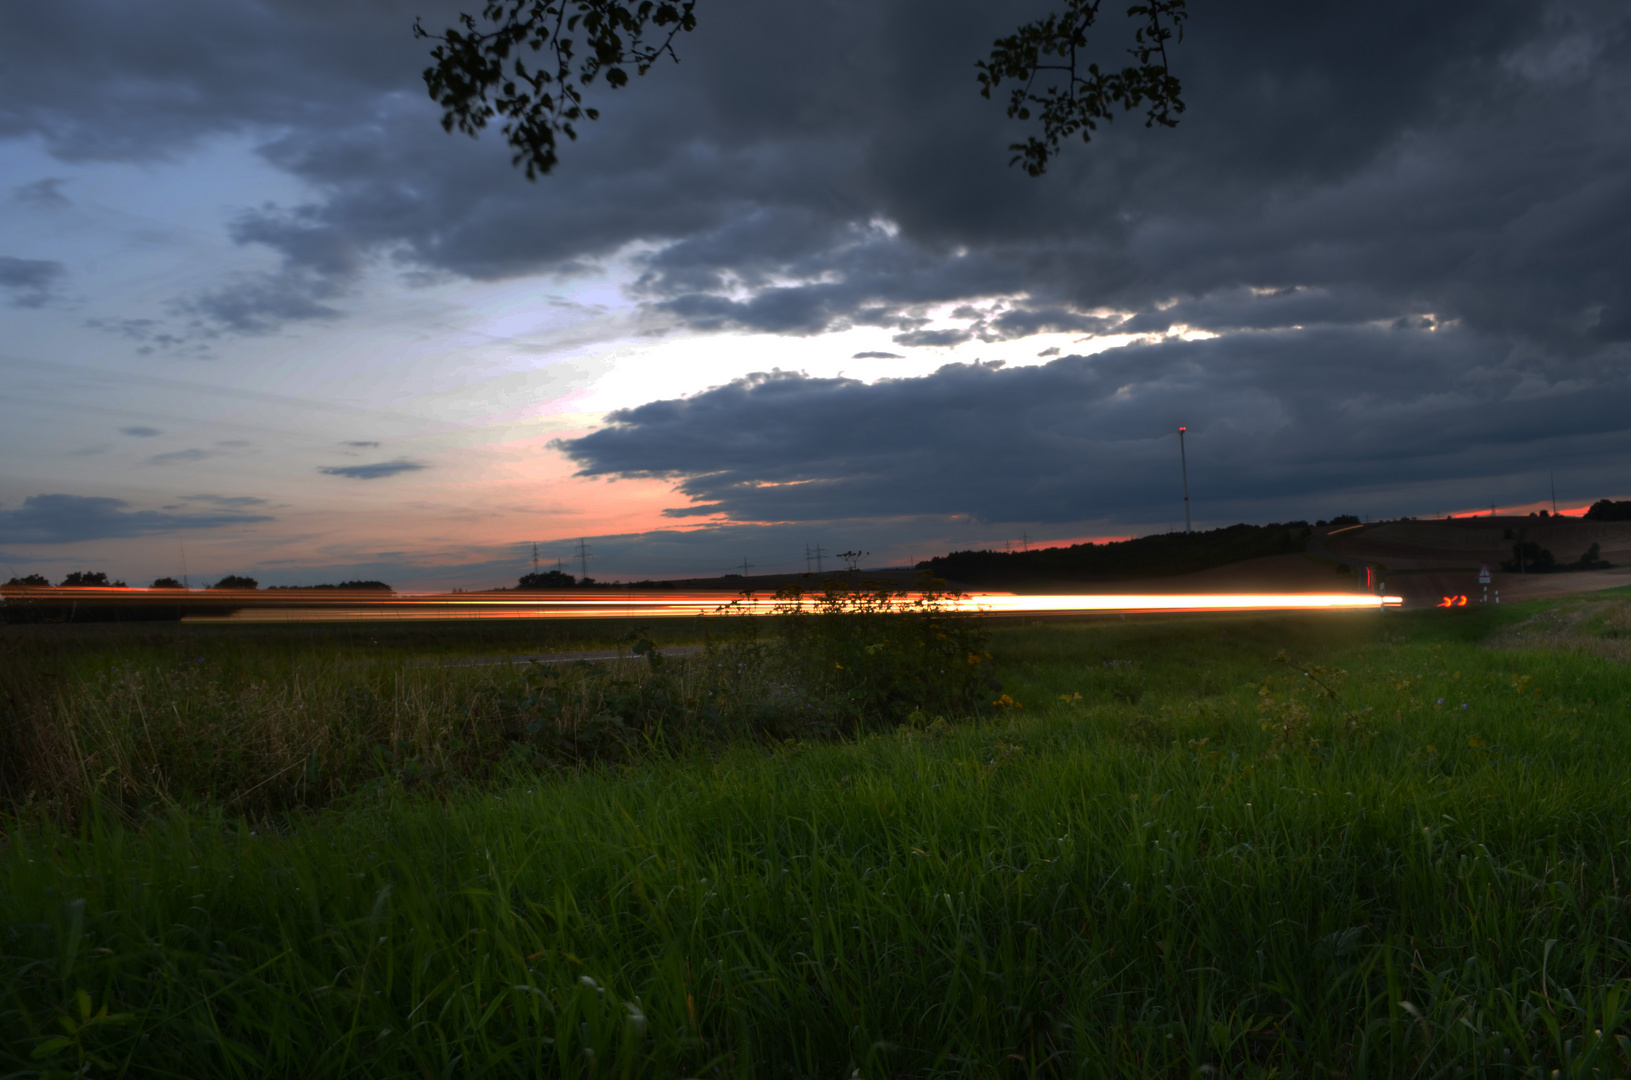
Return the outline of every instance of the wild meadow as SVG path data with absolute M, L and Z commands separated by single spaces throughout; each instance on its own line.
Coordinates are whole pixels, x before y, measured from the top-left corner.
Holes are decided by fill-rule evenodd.
M 446 661 L 540 649 L 537 628 L 448 632 L 268 628 L 208 638 L 189 628 L 5 636 L 5 846 L 0 851 L 0 1075 L 354 1076 L 1623 1076 L 1631 1066 L 1631 833 L 1631 687 L 1621 646 L 1631 635 L 1631 599 L 1593 599 L 1445 611 L 976 623 L 843 601 L 821 615 L 694 627 L 580 626 L 570 631 L 581 648 L 621 643 L 632 659 L 604 665 L 477 666 Z

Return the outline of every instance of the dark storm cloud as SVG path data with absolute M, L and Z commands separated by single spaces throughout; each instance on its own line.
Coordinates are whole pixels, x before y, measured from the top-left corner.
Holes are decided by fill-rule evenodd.
M 376 441 L 367 441 L 344 441 L 342 445 L 355 448 L 378 448 L 381 444 Z
M 1206 341 L 1134 346 L 1017 369 L 994 363 L 949 365 L 930 376 L 874 383 L 773 371 L 694 395 L 612 413 L 607 428 L 556 444 L 589 475 L 672 478 L 693 504 L 674 515 L 723 514 L 736 521 L 817 521 L 845 518 L 965 515 L 985 522 L 1151 521 L 1171 504 L 1178 424 L 1189 425 L 1191 480 L 1210 517 L 1242 518 L 1276 505 L 1337 501 L 1400 513 L 1432 512 L 1454 498 L 1473 505 L 1490 497 L 1512 501 L 1511 477 L 1533 471 L 1538 460 L 1568 462 L 1583 483 L 1624 486 L 1613 465 L 1631 446 L 1624 418 L 1631 409 L 1631 383 L 1620 366 L 1525 369 L 1470 333 L 1447 330 L 1368 328 L 1285 333 L 1243 333 Z
M 444 136 L 417 80 L 425 49 L 405 32 L 414 14 L 444 26 L 458 5 L 180 4 L 147 5 L 142 20 L 86 17 L 39 4 L 22 18 L 0 71 L 0 131 L 40 134 L 61 157 L 140 158 L 171 153 L 217 131 L 281 130 L 262 152 L 321 192 L 310 206 L 256 209 L 238 220 L 235 238 L 282 254 L 284 271 L 182 300 L 182 310 L 214 328 L 262 333 L 291 321 L 334 318 L 360 264 L 385 255 L 428 270 L 492 277 L 580 267 L 634 242 L 656 243 L 639 288 L 655 310 L 693 326 L 805 334 L 862 324 L 946 338 L 955 331 L 924 325 L 923 306 L 1003 294 L 1011 304 L 966 331 L 990 342 L 1045 330 L 1101 332 L 1107 308 L 1159 326 L 1176 300 L 1191 327 L 1255 326 L 1275 308 L 1248 301 L 1276 288 L 1325 297 L 1328 318 L 1397 318 L 1426 312 L 1532 338 L 1553 349 L 1588 349 L 1631 336 L 1627 286 L 1615 267 L 1627 237 L 1628 140 L 1617 112 L 1626 92 L 1627 12 L 1611 2 L 1382 4 L 1358 10 L 1258 3 L 1198 8 L 1175 55 L 1190 107 L 1177 131 L 1146 131 L 1134 120 L 1112 124 L 1038 182 L 1007 166 L 1006 144 L 1026 133 L 976 94 L 969 65 L 1030 9 L 965 3 L 771 5 L 713 0 L 681 47 L 684 59 L 597 101 L 607 116 L 568 148 L 559 173 L 533 185 L 519 179 L 493 136 L 478 142 Z M 1120 56 L 1119 22 L 1106 18 L 1103 60 Z
M 177 156 L 210 135 L 285 124 L 330 125 L 342 121 L 362 96 L 394 90 L 416 77 L 423 49 L 409 38 L 408 27 L 416 13 L 452 12 L 456 3 L 337 5 L 310 0 L 233 0 L 204 4 L 178 0 L 155 0 L 135 15 L 114 0 L 87 0 L 76 5 L 36 4 L 10 12 L 0 77 L 0 135 L 38 136 L 55 156 L 68 161 L 148 161 Z
M 879 351 L 864 351 L 853 354 L 852 359 L 903 359 L 901 354 Z
M 1518 484 L 1544 460 L 1608 483 L 1602 456 L 1623 450 L 1625 370 L 1631 358 L 1631 130 L 1631 12 L 1620 2 L 1523 3 L 1513 0 L 1289 6 L 1264 0 L 1198 5 L 1175 59 L 1190 107 L 1176 131 L 1150 131 L 1127 117 L 1067 151 L 1040 181 L 1007 166 L 1007 144 L 1028 133 L 975 93 L 970 64 L 1020 20 L 1049 6 L 919 0 L 786 4 L 710 0 L 683 59 L 596 101 L 606 116 L 566 148 L 558 174 L 529 185 L 497 141 L 445 137 L 417 79 L 425 48 L 405 35 L 414 14 L 443 27 L 457 6 L 154 1 L 133 21 L 108 0 L 28 7 L 0 42 L 0 133 L 35 136 L 63 159 L 153 159 L 222 132 L 268 133 L 261 154 L 314 192 L 306 205 L 243 209 L 230 228 L 236 242 L 276 253 L 281 268 L 176 301 L 196 333 L 265 333 L 299 320 L 334 320 L 367 266 L 485 278 L 577 271 L 624 251 L 640 269 L 635 294 L 655 317 L 695 329 L 809 335 L 858 326 L 881 327 L 908 349 L 975 341 L 993 347 L 1039 333 L 1223 334 L 1016 370 L 964 367 L 872 387 L 780 375 L 622 413 L 619 425 L 568 445 L 590 472 L 672 475 L 690 495 L 742 518 L 964 512 L 999 520 L 1071 520 L 1118 501 L 1127 515 L 1150 505 L 1168 453 L 1163 434 L 1188 419 L 1220 499 L 1392 489 L 1434 500 L 1464 481 Z M 112 327 L 152 345 L 169 330 L 132 323 Z M 1107 16 L 1104 61 L 1121 58 L 1115 16 Z
M 276 271 L 249 276 L 174 302 L 175 312 L 193 317 L 205 332 L 223 330 L 249 334 L 270 333 L 291 322 L 337 319 L 343 313 L 330 303 L 346 294 L 368 260 L 342 231 L 313 221 L 310 209 L 288 212 L 270 207 L 242 214 L 230 225 L 229 234 L 239 245 L 260 244 L 279 252 L 283 265 Z
M 147 426 L 132 426 L 119 428 L 120 433 L 131 437 L 142 438 L 155 437 L 164 433 L 159 429 Z
M 336 295 L 332 283 L 311 275 L 296 271 L 265 275 L 207 291 L 178 301 L 172 307 L 176 313 L 193 317 L 205 328 L 229 330 L 247 334 L 264 334 L 280 329 L 289 322 L 336 319 L 342 315 L 340 310 L 322 302 Z
M 13 304 L 20 307 L 40 307 L 50 300 L 55 286 L 66 273 L 65 267 L 59 262 L 52 260 L 25 259 L 0 255 L 0 289 L 9 293 Z
M 18 201 L 33 207 L 43 209 L 55 209 L 70 206 L 71 202 L 61 191 L 61 187 L 66 181 L 61 178 L 44 178 L 14 188 L 14 198 Z
M 0 510 L 0 543 L 19 544 L 44 543 L 67 543 L 168 533 L 194 529 L 212 529 L 274 520 L 270 516 L 239 513 L 180 513 L 127 509 L 129 503 L 116 498 L 74 496 L 65 494 L 43 494 L 25 498 L 19 507 Z
M 322 474 L 362 480 L 370 480 L 384 478 L 407 472 L 423 470 L 429 467 L 425 464 L 407 459 L 399 459 L 393 461 L 352 466 L 321 467 L 318 471 Z

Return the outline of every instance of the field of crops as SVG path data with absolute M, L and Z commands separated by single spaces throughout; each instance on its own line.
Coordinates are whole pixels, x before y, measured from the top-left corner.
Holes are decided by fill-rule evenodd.
M 889 665 L 917 640 L 858 614 L 843 640 L 767 636 L 664 662 L 522 670 L 422 662 L 561 647 L 535 638 L 419 639 L 403 631 L 265 630 L 209 639 L 187 627 L 100 634 L 28 626 L 6 636 L 9 809 L 0 856 L 0 1075 L 355 1076 L 1620 1076 L 1631 1070 L 1631 686 L 1620 649 L 1631 628 L 1626 597 L 1422 612 L 1007 623 L 958 641 L 955 695 Z M 666 649 L 697 637 L 575 626 L 571 645 Z M 836 681 L 846 660 L 868 668 L 865 701 Z

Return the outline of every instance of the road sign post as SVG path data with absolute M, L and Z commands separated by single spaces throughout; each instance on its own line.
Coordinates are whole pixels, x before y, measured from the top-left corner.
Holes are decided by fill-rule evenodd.
M 1489 585 L 1492 579 L 1491 572 L 1487 565 L 1483 565 L 1480 569 L 1478 577 L 1478 581 L 1483 588 L 1483 597 L 1482 602 L 1488 602 Z

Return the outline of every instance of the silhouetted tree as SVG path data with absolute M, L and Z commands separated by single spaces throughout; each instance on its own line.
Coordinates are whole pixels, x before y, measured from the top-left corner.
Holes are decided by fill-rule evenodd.
M 1614 565 L 1601 558 L 1600 544 L 1594 542 L 1589 547 L 1574 563 L 1568 564 L 1563 568 L 1585 570 L 1606 569 Z
M 518 588 L 524 590 L 568 588 L 574 587 L 578 583 L 571 575 L 557 569 L 544 572 L 537 572 L 525 574 L 519 579 Z M 583 583 L 591 583 L 591 579 L 585 578 Z
M 123 588 L 128 586 L 121 580 L 110 581 L 106 572 L 75 571 L 68 574 L 60 584 L 63 587 L 114 587 Z
M 373 580 L 359 580 L 357 581 L 344 581 L 337 584 L 322 584 L 311 586 L 268 586 L 269 590 L 320 590 L 373 591 L 394 592 L 391 586 L 384 582 Z
M 161 577 L 154 580 L 150 588 L 157 589 L 181 589 L 185 587 L 182 582 L 171 577 Z
M 19 577 L 15 576 L 5 583 L 9 586 L 40 587 L 49 587 L 50 583 L 47 578 L 42 575 L 35 573 Z
M 210 586 L 211 589 L 235 589 L 252 590 L 258 588 L 258 581 L 251 577 L 229 574 Z
M 1631 521 L 1631 500 L 1614 501 L 1605 498 L 1598 501 L 1589 508 L 1583 516 L 1587 519 L 1599 521 Z
M 1506 572 L 1546 573 L 1557 569 L 1556 559 L 1552 552 L 1531 541 L 1526 541 L 1513 544 L 1513 558 L 1501 563 L 1501 569 Z
M 558 161 L 558 135 L 575 140 L 578 121 L 599 119 L 599 110 L 583 104 L 583 91 L 598 78 L 613 90 L 628 84 L 630 70 L 643 77 L 665 55 L 676 63 L 675 37 L 696 28 L 695 0 L 487 0 L 479 15 L 461 13 L 456 26 L 434 35 L 416 20 L 413 33 L 436 42 L 423 77 L 429 94 L 443 110 L 442 127 L 476 136 L 495 118 L 529 180 L 552 171 Z M 1181 39 L 1187 0 L 1140 0 L 1126 10 L 1134 26 L 1129 54 L 1137 63 L 1106 71 L 1085 59 L 1089 32 L 1097 22 L 1102 0 L 1065 0 L 1064 6 L 994 42 L 989 58 L 976 64 L 980 93 L 987 98 L 1002 85 L 1010 83 L 1008 117 L 1040 123 L 1041 132 L 1011 146 L 1011 165 L 1022 164 L 1031 176 L 1041 175 L 1064 141 L 1077 135 L 1087 143 L 1100 122 L 1110 122 L 1118 112 L 1146 107 L 1145 126 L 1173 127 L 1184 110 L 1179 79 L 1169 70 L 1166 43 Z

